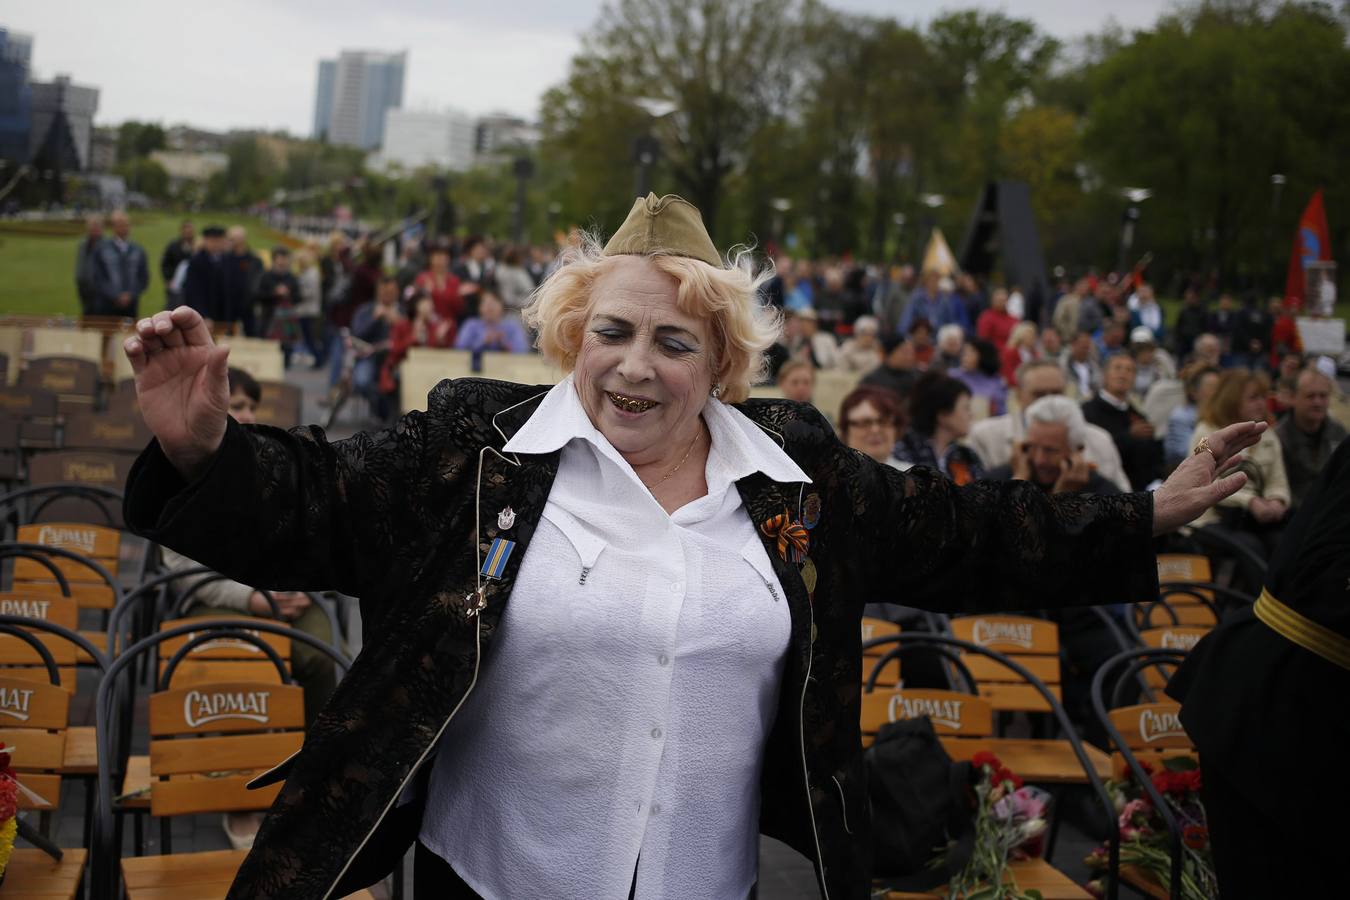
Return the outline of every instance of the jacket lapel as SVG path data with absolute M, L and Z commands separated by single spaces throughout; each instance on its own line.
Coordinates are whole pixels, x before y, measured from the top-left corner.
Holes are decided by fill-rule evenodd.
M 810 635 L 812 614 L 809 597 L 798 566 L 779 554 L 776 536 L 766 533 L 764 524 L 774 517 L 786 513 L 791 521 L 799 519 L 799 485 L 776 482 L 762 473 L 756 472 L 738 481 L 736 485 L 749 516 L 772 564 L 776 576 L 786 595 L 791 615 L 791 642 L 804 666 L 809 655 L 812 641 Z

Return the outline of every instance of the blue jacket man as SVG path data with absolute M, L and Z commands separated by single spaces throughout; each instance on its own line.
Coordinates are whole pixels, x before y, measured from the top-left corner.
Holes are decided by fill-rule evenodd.
M 95 268 L 95 297 L 91 314 L 136 318 L 139 299 L 149 285 L 149 272 L 144 248 L 130 240 L 130 222 L 125 212 L 116 211 L 109 219 L 114 233 L 112 238 L 104 240 L 97 248 L 97 264 Z

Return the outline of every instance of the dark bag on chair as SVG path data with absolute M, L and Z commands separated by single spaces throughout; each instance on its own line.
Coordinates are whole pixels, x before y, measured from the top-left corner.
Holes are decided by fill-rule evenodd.
M 928 717 L 921 717 L 883 725 L 874 744 L 865 753 L 873 823 L 874 875 L 892 890 L 922 891 L 941 885 L 964 868 L 974 848 L 974 821 L 970 790 L 972 767 L 968 762 L 954 763 L 941 744 Z M 930 867 L 929 861 L 950 844 L 947 860 L 941 867 Z

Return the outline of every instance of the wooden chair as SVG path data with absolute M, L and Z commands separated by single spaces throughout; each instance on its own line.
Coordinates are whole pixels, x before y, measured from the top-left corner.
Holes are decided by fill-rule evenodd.
M 7 358 L 8 362 L 4 380 L 0 380 L 0 387 L 14 385 L 17 380 L 26 342 L 24 329 L 20 326 L 8 323 L 0 325 L 0 352 Z
M 828 370 L 822 370 L 816 373 L 816 381 L 813 396 L 813 404 L 830 422 L 835 423 L 844 398 L 856 387 L 860 379 L 860 374 Z
M 1184 653 L 1174 649 L 1135 648 L 1120 653 L 1105 662 L 1094 676 L 1091 689 L 1093 709 L 1115 748 L 1112 758 L 1113 775 L 1119 779 L 1129 773 L 1142 787 L 1150 802 L 1166 821 L 1170 835 L 1171 850 L 1170 897 L 1181 898 L 1182 833 L 1171 808 L 1154 786 L 1141 764 L 1146 762 L 1156 770 L 1162 768 L 1167 760 L 1177 757 L 1196 759 L 1197 754 L 1179 719 L 1180 704 L 1170 701 L 1124 705 L 1120 702 L 1130 681 L 1137 678 L 1140 672 L 1160 666 L 1175 667 L 1183 661 Z M 1170 895 L 1152 876 L 1137 868 L 1119 866 L 1119 830 L 1112 827 L 1108 850 L 1109 870 L 1111 876 L 1109 897 L 1114 900 L 1117 882 L 1122 879 L 1148 897 L 1166 898 Z
M 872 670 L 872 666 L 883 654 L 886 649 L 884 645 L 875 645 L 863 651 L 864 658 L 863 679 L 865 684 L 871 679 L 875 679 L 874 683 L 883 687 L 893 688 L 900 682 L 900 660 L 896 659 L 879 671 Z M 897 635 L 901 633 L 900 625 L 886 620 L 872 617 L 863 617 L 861 625 L 861 639 L 865 648 L 871 640 L 886 636 Z
M 93 363 L 100 372 L 103 364 L 103 354 L 104 336 L 97 331 L 68 328 L 37 327 L 31 329 L 29 336 L 29 350 L 28 357 L 32 359 L 55 356 L 80 359 Z
M 236 636 L 231 632 L 189 650 L 172 666 L 172 681 L 164 683 L 176 688 L 188 688 L 220 682 L 282 684 L 284 673 L 274 664 L 272 655 L 257 643 Z M 258 632 L 251 627 L 259 621 L 258 617 L 240 616 L 211 616 L 209 621 L 216 623 L 227 621 L 236 625 L 239 635 L 251 635 L 270 647 L 278 659 L 285 664 L 285 671 L 289 671 L 291 659 L 291 643 L 286 637 Z M 158 671 L 161 680 L 168 673 L 172 658 L 197 637 L 199 632 L 189 632 L 161 643 Z M 186 618 L 163 621 L 159 630 L 164 633 L 198 620 Z
M 453 349 L 422 347 L 411 347 L 408 351 L 405 363 L 424 364 L 441 369 L 440 379 L 466 377 L 473 375 L 471 351 Z
M 99 364 L 77 357 L 58 357 L 48 356 L 30 360 L 19 378 L 19 386 L 49 391 L 57 395 L 59 413 L 66 414 L 93 411 L 101 379 L 101 368 Z
M 484 372 L 487 377 L 528 385 L 557 383 L 562 377 L 562 372 L 539 354 L 530 353 L 487 352 L 482 354 Z
M 0 411 L 20 420 L 20 446 L 24 449 L 53 449 L 58 447 L 57 425 L 59 420 L 58 400 L 55 393 L 43 389 L 8 386 L 0 388 Z
M 85 412 L 66 416 L 62 439 L 63 450 L 89 450 L 139 454 L 149 443 L 152 435 L 139 413 Z
M 1053 622 L 1016 615 L 979 615 L 950 619 L 953 636 L 981 647 L 1002 653 L 1024 666 L 1046 685 L 1057 700 L 1061 698 L 1058 626 Z M 1050 706 L 1041 694 L 1005 667 L 986 657 L 962 658 L 977 679 L 979 692 L 997 711 L 1050 712 Z
M 138 396 L 136 392 L 134 377 L 116 378 L 112 391 L 107 395 L 106 412 L 110 414 L 121 415 L 140 415 L 139 409 Z
M 105 451 L 63 450 L 36 454 L 28 461 L 28 479 L 31 486 L 75 485 L 100 487 L 120 492 L 125 484 L 134 458 L 130 454 Z M 42 511 L 34 516 L 34 521 L 78 521 L 91 513 L 86 504 L 71 498 L 59 498 L 46 505 Z M 109 524 L 115 527 L 122 527 L 121 507 L 110 510 L 113 518 Z
M 131 786 L 125 759 L 115 745 L 114 720 L 130 719 L 130 705 L 114 703 L 118 684 L 147 655 L 169 641 L 195 634 L 174 654 L 181 659 L 197 647 L 229 636 L 266 646 L 258 634 L 240 634 L 229 621 L 205 619 L 182 624 L 134 642 L 112 661 L 94 704 L 98 715 L 98 813 L 95 820 L 91 874 L 93 897 L 115 897 L 123 887 L 128 900 L 224 895 L 246 853 L 240 851 L 171 855 L 170 818 L 179 815 L 268 809 L 281 784 L 250 791 L 245 786 L 253 774 L 273 767 L 298 750 L 303 739 L 303 690 L 294 684 L 226 683 L 188 687 L 168 687 L 175 677 L 170 665 L 149 700 L 148 796 L 151 813 L 161 818 L 163 856 L 123 858 L 114 818 L 120 807 L 113 802 L 113 782 L 122 782 L 123 791 Z M 321 641 L 280 623 L 257 620 L 249 624 L 252 632 L 283 636 L 319 647 L 344 668 L 349 664 L 345 657 Z
M 285 382 L 284 357 L 279 341 L 233 336 L 221 337 L 216 343 L 230 346 L 229 365 L 247 372 L 259 381 Z
M 282 381 L 260 382 L 261 394 L 261 401 L 256 411 L 256 416 L 259 423 L 288 429 L 301 425 L 302 407 L 302 392 L 299 386 Z

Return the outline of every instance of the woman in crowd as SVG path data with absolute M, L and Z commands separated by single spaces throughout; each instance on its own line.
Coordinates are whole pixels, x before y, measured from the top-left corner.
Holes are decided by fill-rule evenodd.
M 938 372 L 927 372 L 918 379 L 910 398 L 910 428 L 895 446 L 895 455 L 907 469 L 914 466 L 927 466 L 939 471 L 958 485 L 970 484 L 983 476 L 983 467 L 977 454 L 969 447 L 958 442 L 969 433 L 972 422 L 970 389 L 961 381 Z
M 296 253 L 297 279 L 299 287 L 299 300 L 293 311 L 305 349 L 312 356 L 314 369 L 322 367 L 324 359 L 322 337 L 320 333 L 322 305 L 322 286 L 318 243 L 312 240 Z
M 784 398 L 798 402 L 811 403 L 814 389 L 814 366 L 801 360 L 787 360 L 779 369 L 776 376 L 776 383 Z
M 924 467 L 902 473 L 842 444 L 819 412 L 802 403 L 746 399 L 778 326 L 747 260 L 724 262 L 689 203 L 648 195 L 604 247 L 588 242 L 568 253 L 527 310 L 543 353 L 570 374 L 550 390 L 472 378 L 446 381 L 392 429 L 331 443 L 319 429 L 245 428 L 227 417 L 226 354 L 189 306 L 142 320 L 126 344 L 145 421 L 157 437 L 132 467 L 124 505 L 129 528 L 249 583 L 287 589 L 332 587 L 360 598 L 366 647 L 292 758 L 253 783 L 285 782 L 230 890 L 231 899 L 339 897 L 384 877 L 414 843 L 418 897 L 748 897 L 758 878 L 758 833 L 778 836 L 813 861 L 819 890 L 838 899 L 868 896 L 871 839 L 860 735 L 860 619 L 864 600 L 893 594 L 918 607 L 951 612 L 1094 603 L 1116 603 L 1157 595 L 1153 540 L 1241 486 L 1243 475 L 1215 480 L 1216 471 L 1260 435 L 1261 426 L 1241 424 L 1215 434 L 1154 494 L 1046 496 L 1027 483 L 957 485 Z
M 853 334 L 839 346 L 837 357 L 839 367 L 842 371 L 866 374 L 881 365 L 882 353 L 879 338 L 879 322 L 874 316 L 860 316 L 853 324 Z
M 451 270 L 451 255 L 448 247 L 438 244 L 431 248 L 428 261 L 428 269 L 415 278 L 414 287 L 432 298 L 436 314 L 443 320 L 453 321 L 457 324 L 463 320 L 465 313 L 465 304 L 461 294 L 460 280 Z
M 1185 393 L 1185 402 L 1175 407 L 1169 415 L 1167 429 L 1164 440 L 1165 463 L 1169 471 L 1181 462 L 1190 451 L 1192 436 L 1197 424 L 1199 409 L 1207 403 L 1218 385 L 1220 372 L 1218 368 L 1200 363 L 1194 363 L 1181 372 Z
M 479 287 L 478 315 L 465 320 L 454 342 L 456 348 L 480 353 L 486 351 L 518 353 L 529 352 L 529 339 L 520 321 L 505 315 L 505 308 L 500 298 L 494 290 L 488 287 Z
M 1042 357 L 1037 344 L 1037 330 L 1035 324 L 1030 322 L 1021 322 L 1014 326 L 1009 335 L 1006 347 L 1001 351 L 1001 373 L 1007 386 L 1016 387 L 1016 372 L 1025 364 Z M 1047 332 L 1057 335 L 1053 330 L 1048 328 Z
M 448 348 L 454 345 L 456 334 L 456 323 L 451 319 L 442 318 L 437 312 L 434 300 L 426 293 L 417 290 L 411 301 L 411 316 L 400 319 L 394 323 L 390 333 L 390 348 L 381 366 L 380 389 L 383 394 L 392 396 L 398 392 L 398 371 L 409 350 L 414 347 Z
M 850 392 L 842 401 L 838 422 L 839 438 L 846 446 L 859 451 L 876 461 L 902 470 L 905 466 L 893 455 L 893 449 L 905 429 L 904 401 L 892 391 L 876 386 L 862 385 Z
M 1244 546 L 1262 560 L 1268 560 L 1283 527 L 1291 500 L 1281 444 L 1274 429 L 1262 433 L 1259 441 L 1246 453 L 1239 469 L 1247 475 L 1244 487 L 1201 515 L 1192 523 L 1201 539 L 1207 530 L 1214 530 Z M 1199 409 L 1199 422 L 1191 436 L 1193 445 L 1212 430 L 1243 422 L 1265 421 L 1269 383 L 1264 374 L 1243 369 L 1228 369 L 1220 375 L 1212 395 Z M 1261 576 L 1257 569 L 1240 559 L 1246 588 L 1259 591 Z
M 1019 323 L 1019 318 L 1010 313 L 1008 308 L 1009 294 L 1005 288 L 1000 287 L 994 289 L 990 295 L 990 307 L 979 313 L 976 323 L 976 337 L 989 341 L 1000 351 L 1010 343 L 1010 336 Z
M 982 398 L 987 402 L 987 415 L 1002 415 L 1006 412 L 1007 386 L 1000 372 L 1000 357 L 992 342 L 977 338 L 966 343 L 961 352 L 960 368 L 950 373 L 968 387 L 973 398 Z
M 932 326 L 926 318 L 918 317 L 912 321 L 907 331 L 909 342 L 913 345 L 916 368 L 921 371 L 926 370 L 932 362 L 934 355 L 933 337 Z

